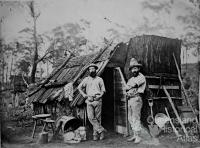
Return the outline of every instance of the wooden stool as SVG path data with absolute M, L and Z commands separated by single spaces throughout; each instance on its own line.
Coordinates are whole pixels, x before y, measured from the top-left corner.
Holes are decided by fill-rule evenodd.
M 49 114 L 38 114 L 40 115 L 36 115 L 32 116 L 32 117 L 34 121 L 34 125 L 32 134 L 32 138 L 34 138 L 36 128 L 37 124 L 37 120 L 40 120 L 45 119 L 49 117 L 51 117 L 51 115 Z
M 45 129 L 48 124 L 50 124 L 54 135 L 54 126 L 53 126 L 55 122 L 54 120 L 49 119 L 45 119 L 44 121 L 43 119 L 44 125 L 42 131 L 43 132 L 45 132 Z

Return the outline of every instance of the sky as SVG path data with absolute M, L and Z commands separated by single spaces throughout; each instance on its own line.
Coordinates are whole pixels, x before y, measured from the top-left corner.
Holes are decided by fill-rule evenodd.
M 52 29 L 57 26 L 62 25 L 68 22 L 77 22 L 81 19 L 85 19 L 91 23 L 91 27 L 88 33 L 91 39 L 96 40 L 101 36 L 105 36 L 107 28 L 116 28 L 121 32 L 125 31 L 121 28 L 116 26 L 115 24 L 118 24 L 127 28 L 134 29 L 143 24 L 147 21 L 143 18 L 147 18 L 152 25 L 158 23 L 165 25 L 168 27 L 174 27 L 174 33 L 168 34 L 166 30 L 155 32 L 155 34 L 164 34 L 169 37 L 179 38 L 184 26 L 179 22 L 176 19 L 177 16 L 187 14 L 186 8 L 192 5 L 186 0 L 174 0 L 172 8 L 170 9 L 171 13 L 169 14 L 164 11 L 160 11 L 159 14 L 154 13 L 147 9 L 144 10 L 145 0 L 80 0 L 58 0 L 60 1 L 52 0 L 36 0 L 36 8 L 41 14 L 38 20 L 38 32 L 44 32 Z M 22 1 L 22 4 L 17 6 L 11 7 L 12 12 L 8 12 L 10 7 L 6 6 L 0 10 L 0 15 L 5 17 L 2 27 L 3 32 L 2 33 L 6 40 L 11 40 L 19 36 L 19 31 L 26 27 L 31 25 L 29 11 L 26 6 L 21 5 L 26 2 Z M 154 0 L 152 2 L 152 6 L 159 7 L 161 4 Z M 171 2 L 171 0 L 161 0 L 164 2 L 162 4 L 167 6 L 167 3 Z M 9 3 L 13 2 L 8 1 Z M 103 19 L 106 17 L 107 19 Z
M 98 45 L 102 42 L 102 38 L 105 37 L 109 39 L 111 35 L 108 29 L 114 29 L 118 31 L 122 37 L 121 40 L 128 41 L 130 37 L 143 34 L 151 34 L 174 38 L 181 38 L 181 35 L 185 33 L 185 24 L 177 20 L 177 16 L 184 16 L 191 12 L 192 4 L 187 0 L 118 0 L 51 0 L 35 0 L 36 11 L 41 13 L 37 23 L 37 31 L 41 33 L 47 32 L 58 26 L 71 22 L 75 23 L 79 23 L 82 18 L 90 23 L 90 27 L 84 31 L 84 36 L 93 43 Z M 1 34 L 5 42 L 17 41 L 22 35 L 19 31 L 32 25 L 28 9 L 26 5 L 26 1 L 1 1 L 0 12 L 0 18 L 3 20 L 1 24 Z M 192 54 L 193 50 L 187 52 L 188 56 L 187 63 L 193 63 L 198 61 Z M 185 50 L 183 48 L 181 57 L 185 54 Z M 187 62 L 182 59 L 182 63 Z M 149 28 L 147 30 L 143 28 Z

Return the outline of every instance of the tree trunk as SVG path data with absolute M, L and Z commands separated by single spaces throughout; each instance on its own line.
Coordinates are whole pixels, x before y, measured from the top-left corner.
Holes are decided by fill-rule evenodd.
M 4 73 L 3 70 L 4 72 L 4 61 L 3 48 L 3 44 L 2 31 L 2 24 L 3 20 L 1 17 L 0 24 L 0 55 L 1 53 L 2 63 L 1 62 L 2 66 L 1 68 L 0 66 L 1 72 L 0 74 L 2 75 L 1 79 L 2 77 L 0 88 L 2 91 L 3 87 L 4 75 L 3 77 Z
M 31 74 L 31 83 L 35 83 L 35 76 L 37 68 L 37 64 L 34 59 L 33 62 Z M 36 57 L 35 55 L 34 58 Z
M 10 72 L 10 76 L 11 78 L 13 67 L 13 55 L 14 55 L 12 50 L 12 54 L 11 65 Z M 11 83 L 10 82 L 9 87 L 11 87 Z
M 38 56 L 38 48 L 37 37 L 36 33 L 37 35 L 36 28 L 36 19 L 37 19 L 34 15 L 33 19 L 34 23 L 34 35 L 33 33 L 34 38 L 34 42 L 35 46 L 34 53 L 33 62 L 31 74 L 31 83 L 35 83 L 35 75 L 37 70 L 37 66 L 38 62 L 37 64 Z
M 5 62 L 4 58 L 4 54 L 2 57 L 2 85 L 4 88 L 4 66 L 5 68 L 4 64 Z
M 6 67 L 6 81 L 5 84 L 7 90 L 8 87 L 8 64 Z

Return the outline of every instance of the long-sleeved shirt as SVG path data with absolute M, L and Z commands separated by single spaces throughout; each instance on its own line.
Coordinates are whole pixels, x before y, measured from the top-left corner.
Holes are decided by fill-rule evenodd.
M 105 88 L 104 82 L 103 79 L 97 76 L 94 78 L 91 77 L 91 76 L 87 76 L 89 77 L 84 78 L 82 82 L 79 84 L 78 89 L 82 89 L 81 90 L 85 89 L 85 93 L 89 96 L 94 96 L 98 94 L 102 94 L 101 93 L 106 91 Z
M 136 94 L 140 93 L 144 93 L 146 86 L 146 80 L 145 76 L 141 73 L 139 73 L 137 77 L 132 77 L 128 80 L 127 85 L 127 86 L 132 89 L 129 90 L 129 93 Z M 133 86 L 137 85 L 137 87 L 132 88 Z

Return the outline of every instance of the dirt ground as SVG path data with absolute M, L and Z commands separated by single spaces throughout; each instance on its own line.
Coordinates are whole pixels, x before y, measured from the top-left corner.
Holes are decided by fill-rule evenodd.
M 66 148 L 64 147 L 71 148 L 87 147 L 100 148 L 104 148 L 108 147 L 111 148 L 115 148 L 119 147 L 120 148 L 124 147 L 141 148 L 200 148 L 200 140 L 199 140 L 195 142 L 190 142 L 179 139 L 179 141 L 174 134 L 161 134 L 159 137 L 155 138 L 151 138 L 151 137 L 147 132 L 143 130 L 142 135 L 143 141 L 139 144 L 135 144 L 132 142 L 128 142 L 126 141 L 128 137 L 124 137 L 123 135 L 115 133 L 110 131 L 106 132 L 106 137 L 104 140 L 98 141 L 93 141 L 92 138 L 92 132 L 89 130 L 87 134 L 87 141 L 82 142 L 75 144 L 70 144 L 64 143 L 62 139 L 60 138 L 52 140 L 52 134 L 50 130 L 49 133 L 49 143 L 45 144 L 38 144 L 37 142 L 38 138 L 38 134 L 42 131 L 42 126 L 38 127 L 36 131 L 35 137 L 33 140 L 31 137 L 32 130 L 33 128 L 32 126 L 28 127 L 13 127 L 13 125 L 8 125 L 10 131 L 8 133 L 7 137 L 9 137 L 6 141 L 2 141 L 2 148 Z M 1 138 L 4 139 L 4 137 Z

